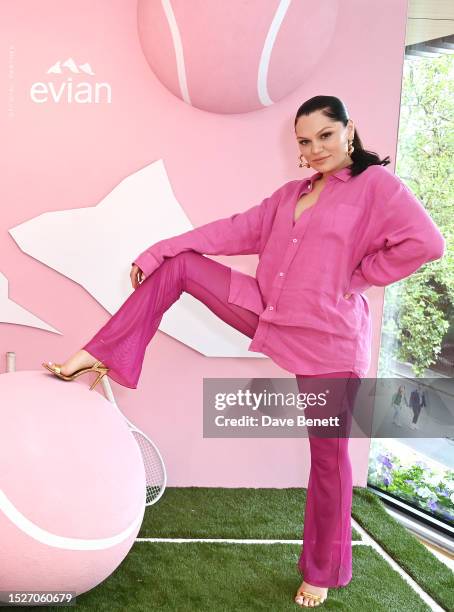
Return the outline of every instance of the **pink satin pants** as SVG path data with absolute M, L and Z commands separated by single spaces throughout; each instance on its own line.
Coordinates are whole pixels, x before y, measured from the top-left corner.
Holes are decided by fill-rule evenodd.
M 228 302 L 231 268 L 193 251 L 187 251 L 165 260 L 126 300 L 108 322 L 82 347 L 109 367 L 109 377 L 124 386 L 135 389 L 140 376 L 146 348 L 158 328 L 163 315 L 184 291 L 194 296 L 225 322 L 249 337 L 253 337 L 258 324 L 258 314 Z M 297 563 L 298 570 L 309 584 L 327 587 L 345 586 L 351 579 L 351 527 L 350 518 L 352 495 L 352 471 L 348 451 L 348 438 L 327 438 L 315 436 L 309 433 L 311 464 L 305 512 L 302 552 Z M 329 374 L 309 375 L 295 374 L 300 392 L 304 391 L 306 378 L 344 378 L 346 383 L 357 375 L 351 372 L 337 372 Z M 339 392 L 339 401 L 343 401 L 342 385 Z

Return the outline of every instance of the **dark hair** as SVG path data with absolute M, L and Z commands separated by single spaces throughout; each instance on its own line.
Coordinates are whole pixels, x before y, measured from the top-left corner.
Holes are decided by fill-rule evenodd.
M 294 123 L 295 130 L 299 117 L 303 115 L 308 115 L 314 111 L 321 110 L 323 114 L 335 121 L 340 121 L 346 127 L 349 117 L 345 104 L 338 98 L 334 96 L 327 96 L 319 95 L 306 100 L 298 109 Z M 355 125 L 353 144 L 354 150 L 351 155 L 353 163 L 350 167 L 351 176 L 355 176 L 361 173 L 370 165 L 388 165 L 390 162 L 389 155 L 381 161 L 377 153 L 369 151 L 364 149 Z

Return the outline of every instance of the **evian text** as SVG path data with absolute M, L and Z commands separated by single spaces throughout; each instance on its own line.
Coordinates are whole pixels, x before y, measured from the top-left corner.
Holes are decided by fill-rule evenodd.
M 34 82 L 30 89 L 30 95 L 33 102 L 40 104 L 50 101 L 56 103 L 63 101 L 69 103 L 85 104 L 96 103 L 111 103 L 112 97 L 111 87 L 109 83 L 93 83 L 85 82 L 73 83 L 71 76 L 56 87 L 53 82 Z

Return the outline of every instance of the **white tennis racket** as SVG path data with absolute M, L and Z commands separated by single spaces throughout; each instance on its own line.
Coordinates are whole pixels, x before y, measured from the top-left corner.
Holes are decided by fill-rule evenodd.
M 164 463 L 161 455 L 155 444 L 140 430 L 131 423 L 124 415 L 119 408 L 115 400 L 114 395 L 107 376 L 102 377 L 101 381 L 106 398 L 112 403 L 125 420 L 131 431 L 138 445 L 141 452 L 144 464 L 146 477 L 146 506 L 150 506 L 158 501 L 162 495 L 166 487 L 167 477 Z

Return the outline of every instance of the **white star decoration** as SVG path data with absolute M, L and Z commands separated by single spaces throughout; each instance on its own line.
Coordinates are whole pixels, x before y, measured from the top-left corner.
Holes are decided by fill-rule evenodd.
M 5 323 L 23 325 L 50 331 L 60 334 L 62 333 L 57 330 L 27 310 L 10 299 L 8 295 L 8 280 L 0 271 L 0 322 Z
M 80 284 L 111 314 L 115 313 L 133 290 L 129 278 L 131 263 L 141 252 L 159 240 L 194 229 L 191 223 L 174 195 L 162 160 L 158 160 L 124 179 L 97 206 L 44 213 L 9 230 L 12 237 L 24 252 Z M 180 298 L 164 315 L 159 329 L 190 347 L 207 356 L 226 357 L 266 357 L 260 353 L 253 353 L 246 350 L 252 340 L 225 323 L 213 313 L 201 302 L 184 291 Z

